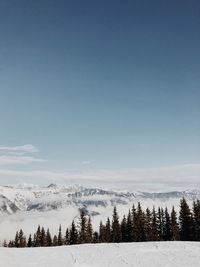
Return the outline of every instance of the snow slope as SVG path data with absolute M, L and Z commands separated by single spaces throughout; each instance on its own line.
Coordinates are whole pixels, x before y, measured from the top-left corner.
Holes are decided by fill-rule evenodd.
M 147 242 L 145 243 L 103 244 L 90 244 L 71 246 L 44 248 L 27 248 L 23 249 L 5 248 L 0 248 L 0 267 L 77 267 L 124 267 L 122 266 L 131 267 L 200 267 L 200 243 L 196 242 Z

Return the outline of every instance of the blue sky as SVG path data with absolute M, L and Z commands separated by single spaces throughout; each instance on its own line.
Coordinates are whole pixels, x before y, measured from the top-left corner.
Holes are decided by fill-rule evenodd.
M 37 180 L 31 172 L 45 172 L 52 173 L 51 177 L 65 174 L 67 179 L 75 174 L 86 177 L 91 172 L 100 179 L 102 171 L 107 172 L 106 177 L 114 176 L 124 178 L 124 173 L 133 169 L 148 170 L 142 179 L 151 182 L 148 169 L 172 168 L 172 166 L 190 166 L 185 180 L 190 181 L 194 171 L 191 166 L 199 167 L 200 161 L 200 104 L 200 51 L 200 5 L 199 1 L 53 1 L 22 1 L 2 0 L 0 4 L 0 120 L 1 124 L 0 139 L 0 183 L 16 182 L 20 179 L 31 182 Z M 23 151 L 23 145 L 31 144 L 37 151 L 28 150 Z M 41 175 L 40 183 L 47 183 L 47 179 Z M 130 172 L 129 179 L 133 178 L 139 175 Z M 174 177 L 184 172 L 181 168 L 179 173 L 173 173 Z M 200 177 L 200 167 L 194 177 Z M 5 175 L 9 170 L 13 173 Z M 161 171 L 160 180 L 164 176 Z M 22 147 L 17 152 L 16 147 Z M 118 175 L 123 169 L 123 174 Z

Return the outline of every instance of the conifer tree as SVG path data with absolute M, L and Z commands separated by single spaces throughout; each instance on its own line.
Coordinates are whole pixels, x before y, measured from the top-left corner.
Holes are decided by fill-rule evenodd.
M 4 247 L 8 247 L 8 245 L 6 239 L 4 239 L 3 246 Z
M 69 229 L 67 227 L 65 235 L 65 245 L 69 245 Z
M 84 211 L 81 211 L 80 214 L 80 224 L 79 239 L 79 243 L 85 243 L 86 241 L 86 232 L 87 228 L 86 230 L 87 219 Z
M 46 243 L 48 247 L 52 246 L 52 240 L 51 235 L 49 229 L 47 229 L 46 238 Z
M 112 221 L 112 242 L 116 242 L 117 243 L 121 241 L 121 231 L 120 226 L 119 219 L 116 207 L 114 207 Z
M 145 220 L 145 229 L 146 237 L 146 241 L 151 241 L 152 231 L 152 225 L 151 220 L 152 222 L 151 213 L 151 212 L 149 208 L 146 209 Z
M 62 232 L 61 225 L 59 227 L 58 240 L 58 246 L 62 246 L 63 244 L 62 236 Z
M 69 236 L 69 244 L 71 245 L 79 243 L 78 242 L 78 235 L 76 227 L 74 221 L 72 221 L 72 223 Z
M 159 239 L 158 229 L 157 216 L 155 209 L 155 207 L 153 207 L 152 216 L 152 221 L 151 228 L 152 232 L 151 237 L 151 241 L 158 241 Z
M 200 201 L 198 200 L 195 202 L 194 200 L 193 204 L 193 208 L 194 222 L 194 240 L 196 241 L 200 241 Z
M 127 242 L 132 242 L 133 240 L 133 222 L 130 210 L 129 210 L 127 218 L 127 222 L 126 226 L 127 230 L 126 228 L 127 234 Z
M 163 241 L 164 239 L 164 224 L 165 226 L 164 218 L 164 214 L 163 209 L 159 207 L 158 210 L 158 240 Z
M 54 235 L 53 240 L 53 246 L 58 246 L 58 239 L 57 235 Z
M 170 241 L 172 239 L 171 226 L 171 220 L 170 216 L 168 212 L 168 211 L 167 207 L 165 210 L 165 219 L 164 223 L 163 236 L 163 240 L 168 241 Z
M 15 247 L 14 241 L 10 240 L 8 246 L 8 247 L 12 248 L 10 247 Z
M 179 240 L 180 238 L 179 231 L 180 233 L 179 229 L 179 226 L 177 220 L 177 216 L 176 212 L 174 208 L 174 206 L 172 207 L 171 218 L 171 240 L 174 241 Z
M 132 214 L 132 225 L 133 237 L 133 241 L 136 241 L 137 237 L 136 238 L 137 230 L 137 215 L 135 205 L 133 204 L 131 212 Z
M 19 246 L 19 235 L 17 230 L 15 237 L 14 246 L 14 247 L 18 248 Z
M 180 227 L 180 237 L 182 241 L 191 241 L 192 239 L 192 229 L 193 225 L 192 224 L 192 215 L 189 207 L 185 199 L 186 198 L 182 198 L 180 202 L 180 211 L 179 215 Z
M 28 240 L 27 247 L 32 247 L 33 245 L 31 234 L 30 233 Z
M 105 238 L 106 242 L 111 242 L 111 226 L 109 217 L 108 217 L 106 222 L 105 231 Z
M 38 243 L 36 241 L 37 237 L 36 239 L 36 234 L 34 234 L 32 244 L 33 247 L 36 247 L 36 243 Z
M 40 235 L 40 246 L 42 246 L 43 247 L 47 245 L 46 238 L 46 234 L 44 228 L 45 227 L 42 227 Z
M 127 221 L 125 216 L 124 214 L 121 224 L 121 241 L 123 242 L 127 242 L 127 238 L 128 240 L 127 235 Z
M 22 247 L 20 248 L 25 247 L 26 247 L 26 237 L 25 237 L 22 229 L 20 229 L 19 234 L 19 247 Z
M 139 242 L 144 241 L 146 240 L 145 231 L 145 216 L 143 211 L 142 210 L 141 205 L 142 204 L 138 203 L 137 210 L 135 216 L 134 225 L 135 231 L 134 235 L 135 233 L 135 241 Z
M 35 246 L 38 247 L 42 246 L 41 245 L 41 229 L 39 224 L 37 230 L 36 235 Z
M 96 230 L 93 234 L 93 243 L 98 243 L 99 241 L 99 235 L 97 231 Z
M 103 224 L 101 220 L 100 222 L 99 229 L 99 242 L 102 243 L 107 242 L 106 237 L 106 228 Z
M 93 239 L 93 231 L 92 227 L 91 218 L 89 217 L 88 221 L 87 219 L 86 232 L 86 238 L 85 242 L 88 243 L 92 243 Z

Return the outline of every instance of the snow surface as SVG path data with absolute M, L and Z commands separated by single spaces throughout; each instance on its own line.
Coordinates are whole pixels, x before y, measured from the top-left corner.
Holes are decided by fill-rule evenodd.
M 200 242 L 146 242 L 144 243 L 97 244 L 91 244 L 68 246 L 45 248 L 26 248 L 22 249 L 10 248 L 0 248 L 0 267 L 93 267 L 141 267 L 200 267 Z

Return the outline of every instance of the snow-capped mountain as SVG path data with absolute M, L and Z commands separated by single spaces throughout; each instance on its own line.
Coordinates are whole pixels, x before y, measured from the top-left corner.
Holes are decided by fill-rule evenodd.
M 59 186 L 55 184 L 51 184 L 47 187 L 29 186 L 31 185 L 6 186 L 0 186 L 0 211 L 8 214 L 12 214 L 21 211 L 42 211 L 57 210 L 62 208 L 66 208 L 70 206 L 74 206 L 80 209 L 83 208 L 89 212 L 96 208 L 101 207 L 105 208 L 109 206 L 120 205 L 124 206 L 129 205 L 136 204 L 140 202 L 146 206 L 158 205 L 169 206 L 171 203 L 175 205 L 179 202 L 180 198 L 185 197 L 189 202 L 200 198 L 200 190 L 191 190 L 156 193 L 150 192 L 123 192 L 111 190 L 105 190 L 97 188 L 88 188 L 76 185 L 71 187 L 63 186 Z
M 3 213 L 14 213 L 18 211 L 19 209 L 15 204 L 6 197 L 4 195 L 0 195 L 0 212 Z
M 140 202 L 144 208 L 149 207 L 151 208 L 161 206 L 165 209 L 166 205 L 170 210 L 173 204 L 178 211 L 180 199 L 184 196 L 190 205 L 194 199 L 200 199 L 200 190 L 191 190 L 156 193 L 150 192 L 131 192 L 125 191 L 107 190 L 93 187 L 90 188 L 77 185 L 69 187 L 52 184 L 46 187 L 42 187 L 30 185 L 6 186 L 0 186 L 0 238 L 13 238 L 16 231 L 23 227 L 24 232 L 30 233 L 34 232 L 38 224 L 51 228 L 51 231 L 56 233 L 60 223 L 65 228 L 69 226 L 73 219 L 77 220 L 79 216 L 79 210 L 84 209 L 87 214 L 91 215 L 93 226 L 97 228 L 99 225 L 100 220 L 105 221 L 108 216 L 111 217 L 113 210 L 113 208 L 116 204 L 119 215 L 127 214 L 132 205 Z

